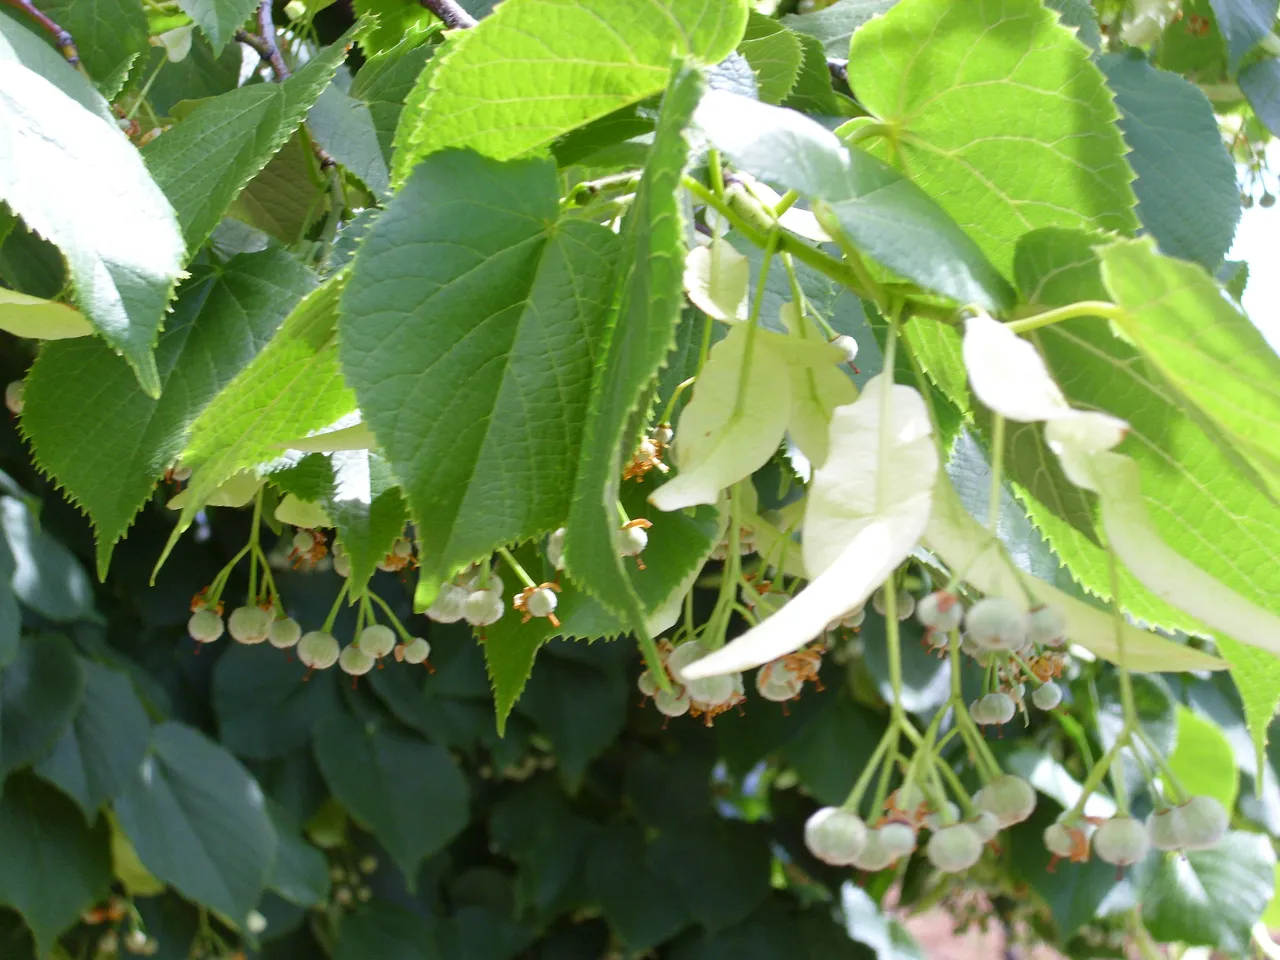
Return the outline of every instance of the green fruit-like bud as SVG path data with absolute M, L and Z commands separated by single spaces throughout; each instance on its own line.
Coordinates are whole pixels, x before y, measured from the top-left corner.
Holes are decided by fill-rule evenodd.
M 297 647 L 298 659 L 309 668 L 319 670 L 328 669 L 337 662 L 341 652 L 338 642 L 332 635 L 322 631 L 313 631 L 304 635 L 300 640 Z
M 1094 851 L 1102 861 L 1122 867 L 1132 865 L 1145 857 L 1151 846 L 1151 840 L 1145 824 L 1132 817 L 1116 816 L 1100 825 L 1093 838 Z
M 723 705 L 733 698 L 736 692 L 735 675 L 720 675 L 693 680 L 687 683 L 687 692 L 692 701 L 701 708 L 714 707 Z
M 1154 811 L 1148 818 L 1147 825 L 1148 834 L 1155 849 L 1163 851 L 1175 851 L 1181 849 L 1181 839 L 1178 832 L 1177 815 L 1176 808 Z
M 996 777 L 975 795 L 974 800 L 979 809 L 993 813 L 1003 829 L 1024 821 L 1030 817 L 1036 806 L 1036 794 L 1034 788 L 1026 781 L 1016 776 L 1004 774 Z
M 374 658 L 356 644 L 352 643 L 342 650 L 338 661 L 341 669 L 348 674 L 354 676 L 360 676 L 368 673 L 374 664 Z
M 969 609 L 965 619 L 966 629 L 970 637 L 980 648 L 1009 651 L 1017 650 L 1027 641 L 1028 617 L 1011 600 L 1001 597 L 989 597 L 980 601 Z
M 357 639 L 356 644 L 360 650 L 375 660 L 387 656 L 394 648 L 396 644 L 396 637 L 393 629 L 381 624 L 371 624 L 363 629 Z
M 886 851 L 891 855 L 891 862 L 895 862 L 902 857 L 910 855 L 917 847 L 917 837 L 916 832 L 910 825 L 900 822 L 891 822 L 881 827 L 877 830 Z
M 898 858 L 890 852 L 886 846 L 880 829 L 873 829 L 868 831 L 865 846 L 852 862 L 852 866 L 870 873 L 877 872 L 886 868 Z
M 1039 708 L 1046 711 L 1054 709 L 1062 702 L 1062 691 L 1059 685 L 1051 681 L 1034 690 L 1031 697 L 1033 703 Z
M 656 708 L 666 717 L 678 717 L 688 712 L 691 705 L 690 698 L 677 688 L 677 690 L 669 693 L 659 689 L 654 698 Z
M 556 593 L 548 587 L 540 587 L 532 592 L 525 602 L 525 610 L 534 617 L 547 617 L 557 609 L 558 599 Z
M 780 659 L 761 666 L 756 674 L 756 689 L 763 698 L 775 702 L 786 702 L 798 696 L 803 686 L 803 680 L 799 677 Z
M 1066 622 L 1062 615 L 1055 607 L 1041 606 L 1032 610 L 1027 617 L 1027 639 L 1034 644 L 1055 647 L 1063 645 L 1066 637 Z
M 1175 810 L 1175 821 L 1182 849 L 1190 851 L 1205 850 L 1216 846 L 1224 836 L 1229 826 L 1229 815 L 1220 802 L 1209 796 L 1194 796 Z
M 1069 858 L 1073 856 L 1075 849 L 1072 831 L 1061 823 L 1054 823 L 1044 830 L 1043 837 L 1046 848 L 1055 856 L 1061 858 Z
M 207 643 L 215 641 L 222 636 L 224 629 L 223 619 L 213 610 L 203 609 L 192 614 L 188 622 L 188 631 L 192 639 L 200 643 Z
M 984 843 L 991 841 L 998 833 L 1000 829 L 1000 824 L 996 815 L 984 809 L 972 820 L 966 821 Z
M 637 686 L 640 692 L 646 697 L 652 697 L 656 695 L 659 690 L 657 683 L 652 674 L 647 669 L 639 675 L 637 682 Z
M 464 605 L 469 595 L 469 591 L 462 587 L 451 583 L 446 583 L 441 586 L 436 598 L 426 612 L 426 616 L 437 622 L 444 623 L 451 623 L 456 622 L 462 618 Z
M 936 631 L 945 633 L 960 627 L 964 616 L 964 608 L 956 595 L 942 591 L 935 591 L 922 598 L 916 608 L 916 615 L 922 624 Z
M 413 638 L 404 645 L 401 655 L 404 661 L 413 665 L 424 663 L 430 655 L 430 644 L 424 638 Z
M 299 641 L 301 634 L 301 629 L 299 624 L 291 618 L 283 618 L 272 621 L 268 633 L 268 640 L 272 646 L 281 649 L 287 649 L 296 645 Z
M 1013 699 L 1007 694 L 1000 692 L 996 692 L 984 696 L 970 706 L 970 712 L 975 722 L 981 725 L 1001 725 L 1010 721 L 1016 712 L 1016 705 Z
M 500 619 L 506 609 L 501 595 L 487 590 L 477 590 L 468 595 L 462 607 L 463 616 L 472 626 L 486 626 L 495 622 Z
M 227 628 L 232 638 L 238 642 L 246 644 L 259 644 L 267 639 L 271 623 L 270 613 L 258 607 L 244 606 L 233 610 L 228 619 Z
M 804 831 L 805 843 L 814 856 L 826 863 L 837 866 L 852 865 L 865 846 L 868 832 L 864 823 L 856 814 L 834 807 L 824 807 L 815 812 L 806 822 Z
M 975 830 L 966 824 L 956 824 L 941 829 L 934 833 L 926 846 L 926 855 L 930 862 L 939 870 L 946 873 L 957 873 L 969 869 L 982 857 L 983 841 Z

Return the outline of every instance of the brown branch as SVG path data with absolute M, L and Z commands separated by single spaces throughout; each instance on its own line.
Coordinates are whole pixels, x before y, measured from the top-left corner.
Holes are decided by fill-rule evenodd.
M 236 41 L 249 47 L 257 53 L 263 61 L 270 63 L 271 49 L 264 39 L 257 34 L 247 31 L 242 28 L 237 28 L 233 36 Z
M 478 21 L 473 17 L 454 0 L 419 0 L 420 5 L 427 9 L 444 22 L 447 27 L 454 29 L 465 29 L 475 27 Z
M 72 66 L 80 66 L 80 58 L 72 35 L 40 10 L 35 7 L 31 0 L 2 0 L 9 5 L 25 13 L 35 20 L 53 39 L 56 47 Z
M 280 83 L 290 78 L 291 72 L 285 62 L 277 44 L 275 27 L 272 14 L 272 0 L 262 0 L 257 13 L 259 32 L 267 53 L 266 58 Z
M 254 50 L 264 62 L 270 66 L 277 82 L 283 82 L 291 77 L 291 72 L 283 58 L 276 41 L 276 32 L 272 16 L 272 0 L 262 0 L 257 16 L 261 34 L 255 34 L 240 28 L 235 31 L 234 39 Z M 312 139 L 312 148 L 322 171 L 326 171 L 337 166 L 336 160 L 321 146 Z

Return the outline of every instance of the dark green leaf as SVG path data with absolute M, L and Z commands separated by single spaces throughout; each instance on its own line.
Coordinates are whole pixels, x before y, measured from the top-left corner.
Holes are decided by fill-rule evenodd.
M 0 275 L 8 286 L 27 295 L 49 298 L 56 297 L 63 288 L 67 275 L 63 258 L 57 247 L 24 227 L 20 220 L 15 220 L 13 228 L 0 246 Z
M 360 907 L 342 920 L 333 960 L 438 960 L 441 956 L 436 946 L 435 925 L 423 917 L 404 908 L 380 899 Z
M 755 74 L 759 100 L 770 103 L 778 103 L 785 99 L 795 84 L 803 59 L 803 49 L 799 40 L 792 32 L 773 18 L 751 10 L 744 35 L 738 46 L 738 52 L 745 57 Z
M 1172 18 L 1164 30 L 1156 49 L 1158 63 L 1164 68 L 1183 75 L 1194 82 L 1207 84 L 1227 81 L 1227 59 L 1226 44 L 1212 7 L 1213 0 L 1181 0 L 1180 9 L 1181 17 Z
M 257 175 L 253 177 L 227 209 L 227 214 L 289 245 L 295 244 L 304 237 L 324 210 L 318 199 L 327 187 L 320 173 L 317 162 L 301 131 L 297 131 Z
M 630 689 L 620 669 L 599 669 L 564 657 L 544 654 L 535 666 L 520 702 L 520 710 L 532 718 L 555 747 L 559 771 L 572 788 L 579 783 L 589 762 L 603 751 L 617 735 L 623 725 Z
M 357 74 L 351 88 L 351 95 L 367 103 L 382 153 L 389 165 L 394 135 L 405 100 L 435 49 L 432 45 L 424 43 L 421 33 L 406 36 L 392 48 L 369 59 Z
M 237 87 L 242 57 L 240 44 L 231 44 L 216 57 L 205 35 L 197 33 L 192 38 L 192 46 L 187 56 L 178 63 L 164 62 L 148 94 L 148 101 L 159 117 L 170 116 L 174 105 L 184 100 L 201 100 L 228 92 Z M 161 59 L 167 59 L 164 49 L 152 51 L 149 68 L 154 69 Z
M 476 960 L 515 960 L 534 938 L 534 931 L 512 920 L 506 910 L 483 906 L 463 906 L 446 923 L 441 925 L 437 938 L 441 955 L 447 957 L 464 957 Z
M 429 30 L 436 19 L 427 8 L 400 0 L 353 0 L 352 8 L 356 15 L 365 18 L 357 36 L 360 46 L 367 56 L 378 55 L 388 52 L 407 37 L 420 36 Z
M 683 302 L 682 284 L 684 245 L 682 219 L 676 194 L 687 158 L 684 130 L 703 90 L 700 74 L 686 66 L 674 71 L 663 104 L 650 156 L 627 218 L 613 325 L 597 361 L 564 552 L 569 574 L 613 611 L 624 614 L 642 631 L 644 614 L 628 571 L 616 553 L 617 503 L 624 457 L 630 458 L 638 431 L 631 421 L 670 351 Z
M 163 394 L 156 400 L 138 391 L 131 370 L 106 344 L 94 338 L 54 341 L 42 350 L 26 382 L 31 405 L 22 422 L 38 462 L 57 479 L 69 496 L 90 514 L 97 534 L 99 574 L 104 576 L 114 544 L 124 535 L 166 469 L 173 465 L 186 443 L 188 429 L 211 400 L 262 350 L 298 300 L 315 285 L 310 273 L 281 249 L 237 256 L 219 267 L 199 266 L 182 286 L 155 353 Z
M 1013 561 L 1021 568 L 1044 580 L 1052 582 L 1058 574 L 1060 564 L 1022 506 L 1007 489 L 1002 491 L 998 520 L 1000 538 Z M 956 439 L 946 468 L 948 476 L 963 505 L 979 523 L 986 525 L 991 474 L 987 457 L 970 431 L 964 429 Z M 1011 445 L 1006 450 L 1006 465 L 1010 462 Z M 1019 425 L 1009 422 L 1010 433 Z
M 1112 54 L 1099 59 L 1120 111 L 1120 127 L 1130 148 L 1129 161 L 1138 177 L 1134 184 L 1140 220 L 1167 255 L 1198 261 L 1211 271 L 1216 268 L 1230 247 L 1240 215 L 1240 195 L 1233 162 L 1227 151 L 1211 103 L 1197 87 L 1173 73 L 1152 68 L 1142 57 Z
M 179 0 L 179 5 L 200 27 L 208 39 L 215 54 L 220 53 L 224 46 L 230 42 L 236 28 L 241 25 L 258 6 L 257 0 Z
M 1242 260 L 1225 260 L 1215 272 L 1215 276 L 1227 291 L 1237 303 L 1241 302 L 1249 279 L 1250 272 L 1248 263 Z
M 815 37 L 805 34 L 798 34 L 804 57 L 800 70 L 790 95 L 784 102 L 784 106 L 819 116 L 845 117 L 859 114 L 856 105 L 846 96 L 835 92 L 827 59 L 821 42 Z
M 32 762 L 46 753 L 67 728 L 75 715 L 86 687 L 86 679 L 79 659 L 66 639 L 55 636 L 25 636 L 20 640 L 17 657 L 0 672 L 0 773 L 7 773 Z
M 905 709 L 913 713 L 930 715 L 949 698 L 951 670 L 947 660 L 939 658 L 923 640 L 924 630 L 917 620 L 912 618 L 900 624 L 901 694 L 896 697 Z M 884 617 L 869 609 L 859 634 L 865 645 L 864 660 L 884 702 L 891 702 L 895 699 L 894 688 L 889 676 L 888 651 Z
M 1210 946 L 1238 956 L 1248 953 L 1252 929 L 1274 894 L 1276 857 L 1270 841 L 1263 835 L 1232 831 L 1213 849 L 1182 854 L 1156 854 L 1142 865 L 1137 881 L 1143 921 L 1153 937 L 1161 941 Z
M 125 355 L 147 393 L 158 395 L 159 383 L 152 350 L 173 285 L 181 271 L 184 248 L 173 209 L 136 150 L 114 127 L 70 98 L 56 86 L 15 61 L 0 56 L 0 126 L 12 133 L 0 143 L 0 196 L 28 227 L 56 245 L 66 256 L 78 306 L 111 345 Z M 60 184 L 56 191 L 44 188 L 48 183 Z
M 191 441 L 182 458 L 195 471 L 188 487 L 190 497 L 161 559 L 221 484 L 241 470 L 278 458 L 285 444 L 304 434 L 327 427 L 354 409 L 355 399 L 341 379 L 335 342 L 338 300 L 344 275 L 333 276 L 297 305 L 268 345 L 205 410 L 191 428 Z
M 602 638 L 611 639 L 629 631 L 628 623 L 564 576 L 557 606 L 558 628 L 545 619 L 522 623 L 515 618 L 504 618 L 487 629 L 484 646 L 486 665 L 493 687 L 499 734 L 511 709 L 523 690 L 539 647 L 553 637 L 594 640 Z M 646 569 L 629 574 L 645 616 L 646 629 L 655 636 L 672 626 L 680 611 L 680 603 L 720 537 L 719 511 L 703 505 L 691 513 L 682 512 L 665 515 L 649 532 L 649 541 L 644 553 Z M 641 482 L 629 482 L 622 490 L 620 501 L 630 517 L 649 513 L 647 498 L 661 481 L 653 471 Z M 541 562 L 531 550 L 519 559 L 534 571 Z M 549 578 L 554 575 L 548 566 L 540 575 Z
M 337 529 L 337 538 L 345 550 L 350 564 L 349 584 L 352 598 L 362 596 L 377 566 L 391 551 L 396 541 L 404 534 L 408 514 L 403 494 L 385 458 L 369 451 L 359 450 L 333 453 L 334 485 L 332 494 L 323 501 Z
M 28 503 L 8 496 L 0 498 L 0 526 L 13 558 L 12 590 L 20 602 L 50 620 L 62 622 L 89 618 L 93 614 L 94 604 L 92 586 L 78 559 L 47 530 L 42 528 Z
M 1267 58 L 1250 64 L 1240 71 L 1238 83 L 1258 117 L 1272 134 L 1279 135 L 1280 127 L 1280 58 Z
M 540 160 L 499 163 L 461 152 L 446 152 L 424 161 L 378 220 L 360 248 L 343 301 L 341 350 L 347 382 L 354 387 L 366 420 L 405 487 L 418 532 L 422 581 L 431 591 L 419 603 L 430 603 L 437 583 L 501 545 L 549 532 L 565 520 L 572 490 L 566 483 L 577 460 L 594 357 L 598 356 L 614 263 L 614 239 L 606 229 L 581 221 L 558 222 L 554 164 Z
M 869 20 L 888 11 L 898 0 L 840 0 L 828 6 L 810 13 L 789 15 L 783 18 L 782 23 L 794 31 L 814 37 L 821 43 L 827 56 L 844 59 L 848 59 L 852 35 L 861 26 Z
M 378 197 L 389 190 L 389 172 L 370 105 L 344 92 L 332 82 L 321 94 L 308 116 L 308 129 L 317 142 L 339 163 L 360 180 Z
M 57 786 L 76 801 L 90 822 L 95 820 L 100 806 L 117 795 L 142 762 L 150 739 L 150 722 L 128 676 L 81 658 L 80 663 L 86 682 L 83 696 L 71 724 L 53 746 L 52 752 L 35 766 L 35 773 Z
M 327 716 L 316 728 L 314 746 L 316 758 L 335 797 L 358 819 L 369 826 L 412 884 L 422 859 L 440 850 L 461 831 L 467 821 L 468 787 L 454 760 L 444 748 L 391 728 L 384 719 L 361 720 L 344 710 Z
M 541 779 L 514 793 L 494 806 L 490 819 L 491 834 L 498 850 L 521 865 L 517 888 L 521 908 L 532 908 L 538 915 L 548 915 L 579 870 L 585 849 L 596 832 L 596 825 L 573 812 L 562 794 L 550 779 Z
M 670 886 L 655 874 L 646 862 L 644 837 L 638 826 L 619 824 L 606 829 L 590 847 L 587 862 L 587 887 L 593 900 L 600 905 L 611 926 L 631 951 L 642 952 L 671 937 L 692 920 L 681 898 L 672 896 Z
M 889 269 L 962 303 L 982 303 L 996 309 L 1013 302 L 1010 287 L 981 252 L 940 207 L 909 180 L 863 150 L 846 148 L 830 130 L 792 110 L 773 107 L 727 93 L 709 92 L 695 118 L 699 127 L 737 166 L 762 179 L 785 186 L 824 203 L 834 221 L 854 245 Z
M 48 80 L 86 109 L 110 123 L 114 123 L 114 116 L 107 101 L 94 87 L 87 77 L 72 66 L 44 40 L 4 11 L 0 11 L 0 56 L 14 60 Z M 0 219 L 11 219 L 11 215 L 3 214 Z M 144 27 L 143 44 L 147 40 Z
M 586 165 L 602 164 L 621 165 L 627 148 L 634 148 L 638 156 L 637 165 L 644 163 L 645 144 L 640 140 L 654 129 L 653 112 L 644 103 L 625 107 L 564 135 L 552 144 L 552 150 L 561 168 L 580 163 Z M 716 74 L 721 73 L 729 64 L 735 64 L 742 69 L 734 72 L 739 81 L 746 83 L 754 90 L 754 77 L 744 58 L 735 53 L 710 72 L 709 81 L 714 86 Z
M 106 96 L 113 97 L 119 91 L 134 60 L 148 48 L 148 26 L 145 12 L 140 0 L 44 0 L 38 7 L 73 36 L 84 67 Z
M 348 266 L 353 259 L 358 248 L 381 212 L 380 208 L 366 208 L 350 220 L 341 225 L 330 255 L 330 268 L 335 274 Z
M 613 637 L 627 631 L 626 623 L 606 610 L 595 599 L 564 577 L 561 586 L 556 611 L 561 627 L 554 627 L 549 620 L 537 619 L 523 624 L 518 617 L 507 616 L 487 628 L 483 646 L 486 666 L 492 685 L 499 735 L 504 733 L 507 718 L 524 690 L 534 664 L 534 658 L 540 647 L 553 637 L 562 636 L 595 640 L 600 637 Z M 532 561 L 534 557 L 527 551 L 521 551 Z
M 844 691 L 833 691 L 822 694 L 805 694 L 822 697 L 825 702 L 822 711 L 811 720 L 783 747 L 782 757 L 794 769 L 807 790 L 823 804 L 839 805 L 845 801 L 859 773 L 869 760 L 883 729 L 883 718 L 854 702 Z
M 34 777 L 18 776 L 6 781 L 0 808 L 0 901 L 20 911 L 36 940 L 40 958 L 52 956 L 57 936 L 75 924 L 81 912 L 108 894 L 112 878 L 108 833 L 105 821 L 89 828 L 72 802 Z
M 289 902 L 301 907 L 320 907 L 328 900 L 330 889 L 329 865 L 323 853 L 304 839 L 292 815 L 278 804 L 269 803 L 267 808 L 279 841 L 267 884 L 267 887 Z
M 276 832 L 267 814 L 260 787 L 230 754 L 191 728 L 177 722 L 166 722 L 153 730 L 152 751 L 114 804 L 118 820 L 146 869 L 189 899 L 223 914 L 241 924 L 265 889 L 278 845 Z
M 1100 905 L 1118 882 L 1116 868 L 1095 858 L 1086 863 L 1056 862 L 1044 845 L 1043 832 L 1055 819 L 1058 812 L 1054 805 L 1042 802 L 1029 820 L 1009 830 L 1007 844 L 1011 853 L 1013 874 L 1026 884 L 1047 903 L 1056 924 L 1058 934 L 1065 940 L 1094 918 Z
M 307 670 L 295 657 L 265 644 L 249 646 L 235 644 L 219 658 L 213 674 L 212 705 L 218 718 L 220 739 L 231 752 L 249 759 L 268 759 L 283 756 L 306 744 L 310 740 L 312 719 L 319 713 L 317 701 L 327 695 L 322 683 L 303 683 Z
M 743 920 L 770 892 L 770 853 L 765 837 L 758 827 L 727 820 L 712 819 L 699 822 L 692 822 L 661 832 L 649 853 L 649 861 L 656 873 L 672 886 L 697 922 L 714 932 Z M 697 870 L 690 870 L 690 864 L 697 864 Z
M 1097 14 L 1090 0 L 1045 0 L 1046 6 L 1059 12 L 1063 25 L 1077 29 L 1078 39 L 1096 54 L 1101 48 L 1101 34 Z
M 1226 40 L 1230 72 L 1235 71 L 1244 57 L 1252 51 L 1263 39 L 1271 34 L 1277 19 L 1277 0 L 1210 0 L 1218 26 Z
M 0 537 L 0 669 L 9 664 L 17 656 L 19 639 L 22 623 L 22 614 L 17 596 L 14 592 L 12 584 L 15 570 L 15 560 L 5 537 Z
M 190 249 L 202 245 L 241 190 L 287 141 L 336 72 L 347 51 L 345 38 L 321 51 L 284 84 L 253 84 L 202 102 L 169 132 L 149 143 L 144 152 L 149 167 L 173 205 Z M 212 4 L 220 0 L 200 0 Z

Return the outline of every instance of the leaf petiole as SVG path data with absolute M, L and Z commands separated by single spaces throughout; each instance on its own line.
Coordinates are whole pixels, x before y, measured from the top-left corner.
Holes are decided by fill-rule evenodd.
M 1122 320 L 1125 315 L 1124 309 L 1116 304 L 1104 301 L 1081 301 L 1045 311 L 1021 319 L 1008 322 L 1004 325 L 1012 332 L 1020 334 L 1046 326 L 1052 325 L 1066 320 L 1085 316 L 1100 317 L 1112 320 Z
M 497 550 L 498 555 L 501 556 L 508 566 L 516 575 L 519 580 L 526 587 L 532 588 L 538 586 L 532 578 L 506 547 L 499 547 Z

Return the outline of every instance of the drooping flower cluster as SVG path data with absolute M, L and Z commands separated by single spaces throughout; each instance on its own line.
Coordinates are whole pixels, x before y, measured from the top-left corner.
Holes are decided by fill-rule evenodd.
M 1228 812 L 1218 800 L 1209 796 L 1197 795 L 1171 806 L 1163 806 L 1150 814 L 1145 822 L 1122 813 L 1105 820 L 1083 817 L 1069 820 L 1066 816 L 1044 830 L 1044 843 L 1055 858 L 1081 862 L 1089 860 L 1090 851 L 1104 862 L 1123 868 L 1139 862 L 1152 850 L 1182 853 L 1209 849 L 1217 845 L 1226 834 L 1230 820 Z
M 1026 710 L 1026 687 L 1032 685 L 1031 702 L 1041 710 L 1052 710 L 1060 704 L 1063 690 L 1053 681 L 1064 669 L 1065 657 L 1061 650 L 1066 641 L 1066 623 L 1055 608 L 1043 604 L 1026 611 L 1007 597 L 986 597 L 966 609 L 958 595 L 944 590 L 927 594 L 916 608 L 916 616 L 926 628 L 926 643 L 945 654 L 952 633 L 963 627 L 960 649 L 988 669 L 988 692 L 970 704 L 970 714 L 978 725 L 1000 726 L 1011 721 L 1020 710 Z
M 935 868 L 946 873 L 960 873 L 977 864 L 986 846 L 994 843 L 999 831 L 1028 819 L 1036 806 L 1035 790 L 1025 781 L 1009 775 L 999 775 L 965 802 L 965 811 L 939 797 L 930 798 L 916 785 L 907 785 L 890 796 L 878 823 L 871 827 L 849 808 L 824 807 L 815 812 L 806 823 L 805 840 L 810 853 L 827 863 L 873 872 L 888 868 L 917 850 L 920 832 L 926 830 L 931 834 L 925 846 L 925 855 Z

